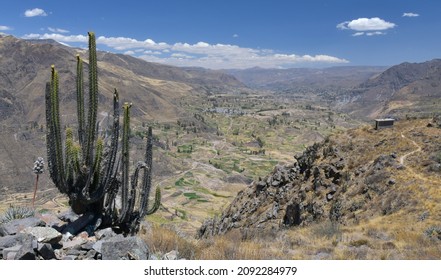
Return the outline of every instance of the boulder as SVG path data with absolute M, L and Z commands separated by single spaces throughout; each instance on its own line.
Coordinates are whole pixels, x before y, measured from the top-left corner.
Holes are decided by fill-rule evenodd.
M 53 248 L 50 244 L 44 243 L 39 243 L 38 246 L 37 251 L 40 256 L 45 260 L 49 260 L 54 259 L 56 258 L 55 253 Z
M 1 224 L 0 227 L 0 236 L 13 235 L 18 233 L 26 228 L 31 227 L 41 226 L 45 226 L 45 224 L 41 219 L 34 217 L 27 217 L 29 218 L 19 219 L 13 220 L 9 222 Z
M 101 246 L 102 260 L 128 260 L 132 259 L 139 260 L 147 260 L 149 257 L 149 250 L 147 244 L 143 240 L 136 236 L 130 237 L 125 237 L 121 235 L 116 236 L 111 238 L 103 241 Z
M 30 227 L 25 229 L 21 232 L 29 234 L 33 236 L 37 239 L 38 242 L 43 243 L 47 243 L 54 244 L 58 243 L 61 239 L 62 238 L 62 234 L 56 230 L 52 228 L 48 227 Z
M 34 237 L 30 235 L 29 235 L 22 241 L 21 246 L 15 255 L 14 260 L 34 260 L 36 259 L 35 246 L 33 241 Z
M 0 256 L 2 256 L 6 259 L 5 255 L 3 252 L 5 249 L 10 248 L 22 243 L 25 238 L 27 238 L 27 234 L 20 233 L 15 235 L 10 235 L 2 237 L 0 237 Z

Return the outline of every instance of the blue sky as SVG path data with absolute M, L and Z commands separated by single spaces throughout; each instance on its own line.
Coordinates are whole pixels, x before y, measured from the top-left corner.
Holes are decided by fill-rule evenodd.
M 87 47 L 87 31 L 95 31 L 99 49 L 108 51 L 129 54 L 149 61 L 180 66 L 195 66 L 215 69 L 260 67 L 271 68 L 310 67 L 322 67 L 344 65 L 393 65 L 405 62 L 420 62 L 441 57 L 441 0 L 307 0 L 301 1 L 289 0 L 224 0 L 220 1 L 198 0 L 91 1 L 47 1 L 11 0 L 0 2 L 0 31 L 20 38 L 51 38 L 74 47 Z

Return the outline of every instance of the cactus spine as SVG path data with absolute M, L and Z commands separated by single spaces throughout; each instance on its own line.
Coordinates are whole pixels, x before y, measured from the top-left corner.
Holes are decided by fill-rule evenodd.
M 77 55 L 77 77 L 76 81 L 77 91 L 78 142 L 74 141 L 75 137 L 72 128 L 67 128 L 65 132 L 64 150 L 63 145 L 60 118 L 58 73 L 52 65 L 51 81 L 46 86 L 46 110 L 48 167 L 51 178 L 61 193 L 67 194 L 73 211 L 79 214 L 93 215 L 93 222 L 95 226 L 118 226 L 126 233 L 134 234 L 138 230 L 140 221 L 147 215 L 152 214 L 159 208 L 161 194 L 159 188 L 156 190 L 154 204 L 149 210 L 148 203 L 151 186 L 152 158 L 152 131 L 149 127 L 144 163 L 139 161 L 130 179 L 129 170 L 129 158 L 130 110 L 131 104 L 127 103 L 123 104 L 123 121 L 121 147 L 118 151 L 120 126 L 119 121 L 120 114 L 119 95 L 115 88 L 113 100 L 113 124 L 111 136 L 104 139 L 98 136 L 97 110 L 98 106 L 98 73 L 95 37 L 94 32 L 89 32 L 89 89 L 87 126 L 86 126 L 83 83 L 83 60 Z M 138 186 L 139 172 L 144 171 L 142 183 Z M 117 209 L 117 202 L 120 198 L 121 209 Z M 117 198 L 120 192 L 122 197 Z M 136 199 L 139 194 L 140 199 Z

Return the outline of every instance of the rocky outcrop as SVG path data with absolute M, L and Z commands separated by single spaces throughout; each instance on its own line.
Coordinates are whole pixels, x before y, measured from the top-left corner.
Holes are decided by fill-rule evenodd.
M 93 233 L 82 232 L 74 236 L 64 230 L 68 227 L 67 223 L 50 214 L 45 214 L 38 217 L 14 220 L 0 225 L 0 259 L 11 260 L 49 260 L 53 259 L 64 260 L 144 260 L 149 259 L 150 255 L 149 249 L 146 243 L 140 238 L 136 236 L 131 236 L 127 237 L 114 231 L 113 229 L 109 228 L 102 229 Z
M 348 167 L 348 154 L 340 152 L 338 147 L 328 139 L 323 142 L 314 144 L 306 149 L 304 153 L 295 156 L 295 160 L 292 164 L 284 166 L 276 166 L 271 174 L 264 178 L 260 178 L 239 193 L 232 203 L 227 207 L 220 217 L 216 217 L 205 221 L 198 231 L 198 237 L 206 237 L 225 233 L 232 230 L 240 231 L 245 238 L 258 234 L 264 234 L 274 232 L 286 227 L 303 226 L 316 222 L 327 220 L 345 224 L 357 222 L 360 218 L 375 214 L 385 215 L 396 211 L 403 205 L 404 198 L 395 196 L 389 191 L 394 181 L 388 168 L 400 168 L 396 155 L 381 155 L 372 162 L 368 162 L 356 167 Z M 371 207 L 374 203 L 381 204 Z

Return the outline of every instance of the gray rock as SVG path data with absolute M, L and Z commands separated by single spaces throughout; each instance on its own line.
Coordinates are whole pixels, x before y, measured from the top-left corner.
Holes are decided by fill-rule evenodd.
M 75 213 L 70 209 L 68 211 L 61 213 L 58 216 L 59 219 L 66 222 L 72 222 L 78 219 L 79 217 L 79 215 Z
M 92 260 L 96 259 L 97 251 L 94 250 L 94 249 L 90 249 L 92 250 L 87 251 L 86 255 L 84 257 L 85 260 Z
M 326 196 L 327 201 L 328 201 L 332 200 L 334 196 L 333 197 L 333 193 L 328 193 Z
M 66 251 L 66 255 L 70 255 L 78 257 L 79 256 L 83 254 L 84 253 L 85 253 L 84 251 L 77 249 L 72 249 L 74 248 L 70 249 Z
M 104 238 L 108 238 L 113 237 L 117 235 L 112 229 L 113 228 L 104 228 L 106 229 L 99 230 L 95 232 L 95 235 L 98 241 L 99 240 Z
M 36 238 L 38 242 L 43 243 L 47 243 L 54 244 L 58 243 L 61 239 L 62 238 L 62 234 L 56 230 L 52 228 L 48 227 L 30 227 L 25 229 L 21 232 L 30 234 Z
M 3 251 L 3 258 L 7 260 L 14 260 L 17 253 L 20 249 L 22 246 L 21 244 L 17 244 L 17 245 L 7 248 L 6 247 Z
M 35 216 L 39 218 L 43 221 L 45 222 L 46 226 L 47 226 L 59 229 L 60 228 L 64 226 L 65 222 L 64 222 L 61 220 L 55 215 L 51 213 L 47 213 L 39 214 L 37 213 Z
M 66 255 L 64 251 L 61 249 L 55 249 L 54 251 L 55 257 L 57 260 L 61 260 L 64 259 L 65 255 Z
M 80 249 L 83 244 L 87 243 L 88 240 L 87 239 L 79 238 L 75 238 L 75 239 L 68 241 L 62 243 L 64 249 Z
M 271 184 L 274 188 L 275 187 L 279 185 L 280 185 L 280 181 L 276 180 L 273 180 Z
M 178 260 L 178 258 L 179 252 L 175 250 L 173 250 L 169 252 L 164 255 L 162 259 L 165 260 Z
M 27 238 L 27 234 L 20 233 L 15 235 L 10 235 L 2 237 L 0 237 L 0 255 L 3 255 L 4 258 L 5 256 L 3 254 L 3 250 L 14 246 L 21 243 L 25 239 Z
M 55 253 L 51 245 L 46 243 L 39 243 L 38 246 L 37 251 L 40 256 L 45 260 L 49 260 L 54 259 L 56 258 Z
M 28 218 L 13 220 L 9 222 L 0 225 L 0 236 L 13 235 L 18 233 L 26 228 L 30 227 L 45 226 L 45 224 L 41 219 L 34 217 L 28 217 Z
M 34 239 L 32 235 L 31 237 L 30 234 L 21 244 L 21 246 L 19 250 L 17 252 L 14 258 L 16 260 L 34 260 L 36 259 L 36 255 L 34 250 L 33 239 Z
M 138 237 L 128 237 L 124 238 L 121 234 L 107 240 L 104 240 L 101 246 L 102 260 L 127 260 L 131 259 L 142 260 L 149 260 L 149 250 L 147 244 L 143 240 Z
M 94 245 L 93 243 L 92 249 L 99 253 L 101 253 L 102 245 L 104 241 L 105 240 L 98 240 Z
M 87 241 L 86 243 L 82 244 L 80 248 L 83 250 L 88 251 L 92 249 L 93 249 L 93 245 L 96 243 L 92 241 Z

